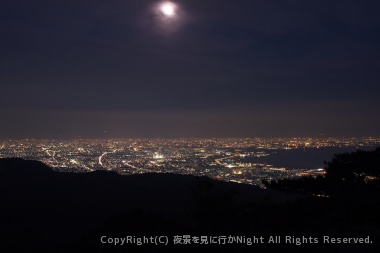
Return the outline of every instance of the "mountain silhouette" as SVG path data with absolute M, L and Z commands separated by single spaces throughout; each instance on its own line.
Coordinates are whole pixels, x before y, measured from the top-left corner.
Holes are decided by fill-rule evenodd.
M 64 173 L 56 172 L 41 162 L 18 159 L 0 159 L 0 252 L 194 252 L 194 250 L 228 252 L 235 250 L 242 252 L 265 252 L 283 252 L 284 248 L 297 252 L 319 252 L 323 250 L 327 252 L 377 252 L 379 239 L 379 219 L 376 215 L 378 207 L 368 210 L 351 210 L 347 212 L 334 202 L 327 199 L 315 198 L 304 195 L 283 193 L 275 190 L 266 190 L 242 184 L 222 182 L 205 177 L 171 174 L 144 174 L 123 176 L 114 172 L 98 171 L 87 173 Z M 147 245 L 143 246 L 133 245 L 115 246 L 101 243 L 101 237 L 149 236 L 162 235 L 171 238 L 177 235 L 214 236 L 232 235 L 251 237 L 256 235 L 267 238 L 272 235 L 313 236 L 319 237 L 327 234 L 338 236 L 370 236 L 374 243 L 367 245 L 330 245 L 326 244 L 280 245 L 260 244 L 248 246 L 240 244 L 226 245 L 177 245 L 159 246 Z

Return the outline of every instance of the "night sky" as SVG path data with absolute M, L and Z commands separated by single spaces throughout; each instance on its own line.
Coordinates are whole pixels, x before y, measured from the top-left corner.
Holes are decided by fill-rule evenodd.
M 380 136 L 380 0 L 309 0 L 183 0 L 171 1 L 174 12 L 169 16 L 160 9 L 165 1 L 153 0 L 0 0 L 0 138 L 71 138 L 76 136 L 87 137 L 213 137 L 320 136 Z

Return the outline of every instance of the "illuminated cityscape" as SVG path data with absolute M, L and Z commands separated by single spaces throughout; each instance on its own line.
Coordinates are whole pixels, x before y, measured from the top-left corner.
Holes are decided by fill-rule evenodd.
M 97 170 L 114 171 L 123 175 L 147 173 L 166 173 L 189 174 L 197 176 L 207 176 L 214 179 L 248 184 L 263 187 L 262 180 L 270 180 L 284 178 L 292 178 L 309 175 L 313 176 L 324 174 L 324 168 L 293 168 L 286 165 L 281 166 L 255 161 L 260 158 L 271 156 L 279 151 L 292 150 L 313 150 L 331 147 L 338 148 L 350 148 L 372 147 L 380 144 L 380 138 L 371 137 L 365 138 L 328 138 L 253 138 L 189 139 L 85 139 L 63 140 L 39 140 L 35 139 L 15 140 L 0 140 L 0 158 L 15 157 L 31 160 L 38 160 L 61 172 L 89 172 Z

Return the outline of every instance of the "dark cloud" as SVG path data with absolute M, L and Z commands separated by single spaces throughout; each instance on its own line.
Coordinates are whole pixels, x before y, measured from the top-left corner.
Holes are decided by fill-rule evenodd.
M 154 6 L 161 1 L 146 0 L 79 1 L 11 1 L 5 0 L 0 3 L 0 86 L 0 108 L 7 112 L 2 127 L 7 129 L 0 137 L 23 136 L 27 133 L 43 136 L 56 134 L 95 135 L 102 126 L 81 124 L 74 131 L 68 122 L 75 122 L 77 117 L 86 118 L 100 112 L 103 118 L 109 116 L 121 129 L 113 131 L 116 136 L 165 136 L 218 135 L 222 136 L 255 135 L 294 135 L 315 134 L 321 131 L 347 135 L 370 134 L 380 134 L 372 129 L 379 124 L 379 114 L 375 105 L 380 93 L 380 70 L 380 21 L 377 14 L 380 9 L 379 1 L 282 1 L 178 0 L 179 12 L 176 20 L 162 20 Z M 20 117 L 39 118 L 34 128 L 43 130 L 27 131 L 25 123 L 15 127 Z M 116 117 L 130 114 L 137 115 L 132 126 L 126 121 L 117 122 Z M 209 122 L 223 122 L 224 118 L 232 118 L 237 124 L 221 127 Z M 307 112 L 288 108 L 313 108 L 309 105 L 324 108 L 319 111 Z M 158 131 L 145 126 L 152 123 L 144 117 L 154 117 Z M 321 126 L 327 118 L 334 123 Z M 344 128 L 339 129 L 340 122 L 348 123 Z M 124 134 L 122 130 L 127 124 L 129 130 Z M 261 119 L 256 122 L 259 111 Z M 50 117 L 59 117 L 49 122 Z M 342 115 L 345 107 L 348 113 Z M 46 113 L 48 107 L 52 114 Z

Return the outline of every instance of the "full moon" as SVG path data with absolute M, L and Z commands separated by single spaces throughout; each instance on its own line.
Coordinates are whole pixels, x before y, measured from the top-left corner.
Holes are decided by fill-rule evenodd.
M 169 2 L 162 4 L 160 9 L 163 15 L 164 14 L 166 16 L 171 17 L 169 16 L 174 16 L 175 14 L 175 5 L 171 3 L 167 3 Z

